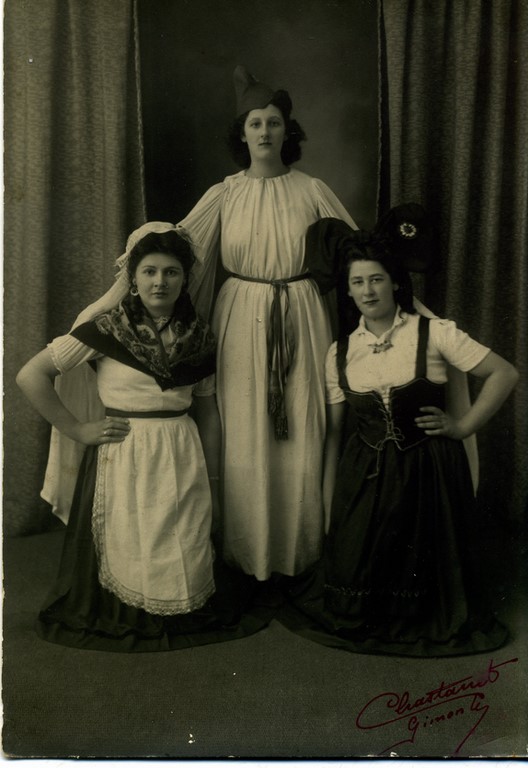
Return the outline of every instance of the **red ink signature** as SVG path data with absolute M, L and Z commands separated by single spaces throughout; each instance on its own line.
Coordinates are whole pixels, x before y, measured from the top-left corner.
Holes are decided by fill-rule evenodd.
M 373 697 L 361 710 L 356 719 L 356 725 L 359 729 L 368 730 L 382 728 L 392 723 L 401 722 L 410 734 L 407 738 L 390 745 L 381 751 L 379 756 L 404 744 L 414 744 L 419 728 L 425 728 L 437 722 L 448 722 L 468 712 L 476 713 L 477 718 L 455 749 L 453 755 L 457 755 L 464 744 L 475 732 L 489 710 L 489 705 L 485 701 L 485 694 L 481 690 L 497 681 L 500 675 L 499 668 L 518 662 L 518 658 L 512 658 L 496 664 L 490 659 L 486 670 L 478 676 L 471 675 L 448 683 L 442 682 L 436 687 L 413 699 L 408 690 L 402 693 L 385 692 Z M 448 711 L 440 715 L 426 714 L 438 707 L 450 703 L 454 704 Z

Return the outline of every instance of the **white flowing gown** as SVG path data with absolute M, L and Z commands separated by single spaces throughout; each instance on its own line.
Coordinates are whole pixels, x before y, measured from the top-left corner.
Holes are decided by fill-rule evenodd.
M 334 194 L 324 183 L 292 168 L 287 174 L 277 177 L 255 179 L 239 173 L 212 187 L 179 225 L 193 243 L 201 265 L 195 276 L 194 289 L 207 293 L 212 286 L 212 270 L 219 248 L 224 269 L 247 280 L 230 276 L 220 290 L 213 314 L 213 329 L 218 340 L 217 396 L 224 437 L 224 557 L 261 581 L 275 572 L 295 576 L 320 558 L 323 534 L 322 483 L 322 458 L 325 433 L 324 360 L 332 338 L 328 313 L 314 281 L 307 279 L 288 284 L 289 310 L 295 341 L 295 352 L 284 392 L 289 431 L 288 440 L 276 440 L 272 420 L 268 413 L 268 367 L 267 336 L 274 289 L 270 283 L 247 281 L 287 279 L 306 272 L 304 247 L 307 227 L 319 218 L 329 216 L 343 219 L 356 229 L 354 222 Z M 287 295 L 280 297 L 284 310 Z

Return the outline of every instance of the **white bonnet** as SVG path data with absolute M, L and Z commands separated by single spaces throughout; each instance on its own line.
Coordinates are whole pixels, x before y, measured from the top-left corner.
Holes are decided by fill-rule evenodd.
M 162 233 L 170 231 L 178 231 L 179 235 L 183 235 L 179 227 L 169 222 L 151 221 L 142 225 L 131 233 L 127 240 L 125 252 L 116 259 L 116 265 L 120 271 L 125 268 L 133 248 L 147 235 L 151 233 Z

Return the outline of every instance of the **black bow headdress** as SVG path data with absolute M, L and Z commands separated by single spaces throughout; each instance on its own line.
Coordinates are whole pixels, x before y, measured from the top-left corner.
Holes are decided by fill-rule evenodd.
M 423 207 L 416 203 L 408 203 L 394 207 L 381 217 L 372 231 L 354 230 L 344 221 L 334 218 L 323 218 L 311 225 L 307 230 L 306 243 L 306 262 L 309 270 L 323 295 L 336 286 L 347 256 L 352 249 L 370 246 L 374 255 L 376 250 L 388 252 L 398 260 L 407 271 L 424 273 L 432 268 L 434 262 L 432 243 L 432 227 Z

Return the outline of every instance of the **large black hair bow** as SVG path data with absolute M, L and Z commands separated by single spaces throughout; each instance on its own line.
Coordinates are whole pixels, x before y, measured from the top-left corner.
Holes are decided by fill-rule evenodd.
M 433 267 L 434 257 L 432 230 L 430 221 L 423 207 L 416 203 L 408 203 L 394 207 L 381 217 L 373 230 L 355 230 L 342 220 L 334 218 L 322 218 L 308 228 L 306 238 L 306 264 L 323 295 L 335 287 L 345 259 L 352 248 L 370 245 L 374 254 L 377 248 L 388 251 L 396 258 L 400 259 L 403 266 L 409 271 L 424 273 Z

